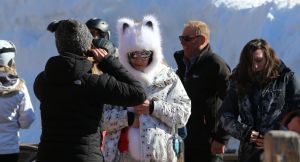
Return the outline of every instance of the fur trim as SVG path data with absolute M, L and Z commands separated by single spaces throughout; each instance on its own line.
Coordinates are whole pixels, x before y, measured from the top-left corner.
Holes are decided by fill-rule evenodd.
M 156 74 L 160 71 L 163 59 L 162 49 L 161 44 L 161 38 L 159 26 L 159 23 L 154 16 L 150 15 L 145 16 L 141 22 L 135 22 L 134 20 L 127 18 L 123 18 L 119 19 L 117 25 L 117 29 L 119 37 L 119 57 L 120 61 L 128 71 L 134 75 L 136 79 L 147 85 L 151 84 Z M 149 50 L 153 51 L 152 61 L 143 71 L 139 71 L 135 69 L 130 65 L 127 53 L 132 51 L 136 51 L 139 50 Z
M 4 85 L 3 81 L 2 84 L 0 81 L 0 96 L 3 97 L 9 97 L 13 95 L 14 95 L 20 91 L 22 91 L 24 88 L 24 80 L 20 79 L 17 75 L 13 76 L 3 76 L 4 72 L 3 74 L 2 72 L 0 78 L 5 81 L 7 85 Z M 11 78 L 11 77 L 15 77 L 16 78 Z
M 129 152 L 133 159 L 134 159 L 138 161 L 140 161 L 142 159 L 141 148 L 141 144 L 140 129 L 138 128 L 134 128 L 130 127 L 128 131 L 128 142 L 129 140 L 128 146 Z

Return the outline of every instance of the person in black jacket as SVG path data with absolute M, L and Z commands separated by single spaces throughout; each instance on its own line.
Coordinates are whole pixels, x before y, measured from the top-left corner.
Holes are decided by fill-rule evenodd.
M 133 106 L 143 103 L 146 98 L 144 91 L 139 82 L 134 79 L 121 65 L 118 61 L 107 52 L 112 50 L 104 48 L 102 49 L 91 48 L 93 38 L 85 24 L 83 24 L 73 19 L 68 19 L 54 22 L 48 25 L 48 30 L 55 32 L 55 41 L 59 55 L 50 58 L 46 63 L 45 70 L 37 76 L 34 85 L 34 90 L 35 94 L 40 101 L 40 105 L 42 128 L 42 132 L 39 145 L 37 157 L 37 161 L 42 162 L 99 162 L 103 161 L 103 157 L 100 151 L 100 144 L 101 139 L 99 127 L 102 112 L 103 104 L 109 104 L 129 106 Z M 104 73 L 100 75 L 91 74 L 91 69 L 94 63 L 98 64 Z
M 105 20 L 98 18 L 92 18 L 90 19 L 85 23 L 86 25 L 89 29 L 91 33 L 94 38 L 94 39 L 105 38 L 105 39 L 110 40 L 110 33 L 109 24 Z
M 292 71 L 278 58 L 276 53 L 266 41 L 262 39 L 253 39 L 246 44 L 241 51 L 240 60 L 237 66 L 233 71 L 230 81 L 229 89 L 220 110 L 221 114 L 221 121 L 224 129 L 231 135 L 240 141 L 238 157 L 238 162 L 260 162 L 260 156 L 263 151 L 264 140 L 263 137 L 268 131 L 273 130 L 281 129 L 280 122 L 287 112 L 297 109 L 300 110 L 300 83 Z
M 114 57 L 116 57 L 117 59 L 119 54 L 117 48 L 108 40 L 110 40 L 110 31 L 108 22 L 102 19 L 98 18 L 95 17 L 90 19 L 85 23 L 93 37 L 93 44 L 96 48 L 100 48 L 104 46 L 113 46 L 115 47 L 109 47 L 106 49 L 110 49 L 112 50 L 107 52 L 111 53 Z M 101 146 L 101 150 L 105 149 L 103 147 L 106 134 L 106 131 L 102 131 L 101 133 L 102 137 Z M 93 73 L 97 74 L 101 74 L 103 73 L 95 64 L 94 67 L 92 69 Z
M 97 48 L 99 48 L 103 46 L 106 46 L 111 45 L 115 47 L 108 48 L 112 50 L 111 53 L 114 57 L 118 58 L 119 54 L 118 50 L 115 46 L 114 44 L 109 41 L 111 37 L 110 35 L 110 31 L 108 22 L 102 19 L 98 18 L 95 17 L 90 19 L 85 23 L 88 28 L 94 39 L 93 41 L 93 45 Z M 94 71 L 99 71 L 96 73 L 102 73 L 101 71 L 97 70 Z
M 227 85 L 227 79 L 230 74 L 230 70 L 224 60 L 216 54 L 212 52 L 209 42 L 210 42 L 210 34 L 208 26 L 204 23 L 200 21 L 189 21 L 184 28 L 182 34 L 179 38 L 182 44 L 183 50 L 175 52 L 174 56 L 178 66 L 177 73 L 182 81 L 187 92 L 192 102 L 191 115 L 187 125 L 187 137 L 185 140 L 185 156 L 187 162 L 199 161 L 200 157 L 202 162 L 218 161 L 222 161 L 221 156 L 216 154 L 224 153 L 225 145 L 228 141 L 229 137 L 221 127 L 219 124 L 219 119 L 217 113 L 219 108 L 226 93 Z

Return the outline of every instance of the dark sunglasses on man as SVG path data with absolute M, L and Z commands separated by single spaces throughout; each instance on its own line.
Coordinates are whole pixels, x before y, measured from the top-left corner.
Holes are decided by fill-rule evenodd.
M 187 42 L 192 40 L 201 36 L 202 35 L 198 35 L 192 36 L 187 35 L 185 36 L 179 36 L 179 39 L 182 43 L 182 41 L 186 41 Z

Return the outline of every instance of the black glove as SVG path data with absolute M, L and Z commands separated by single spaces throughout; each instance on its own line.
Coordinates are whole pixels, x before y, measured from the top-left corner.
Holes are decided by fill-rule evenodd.
M 107 51 L 109 55 L 113 55 L 115 53 L 116 49 L 111 41 L 108 40 L 103 38 L 98 38 L 100 39 L 95 39 L 93 40 L 93 44 L 96 48 L 100 48 L 105 50 Z

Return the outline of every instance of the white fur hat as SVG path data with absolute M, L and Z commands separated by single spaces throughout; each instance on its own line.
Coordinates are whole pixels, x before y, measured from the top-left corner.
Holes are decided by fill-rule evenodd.
M 3 66 L 11 66 L 14 60 L 16 51 L 15 45 L 11 42 L 6 40 L 0 40 L 0 65 Z
M 148 85 L 150 84 L 157 73 L 161 68 L 161 62 L 163 61 L 163 57 L 161 45 L 161 38 L 159 26 L 159 23 L 154 16 L 150 15 L 145 16 L 141 22 L 137 22 L 131 19 L 127 18 L 123 18 L 119 19 L 117 24 L 117 28 L 119 39 L 119 57 L 120 61 L 128 71 L 130 71 L 138 80 L 143 81 Z M 151 63 L 141 72 L 141 71 L 136 70 L 130 65 L 128 57 L 128 52 L 136 51 L 140 51 L 143 50 L 149 50 L 153 52 L 152 59 Z

